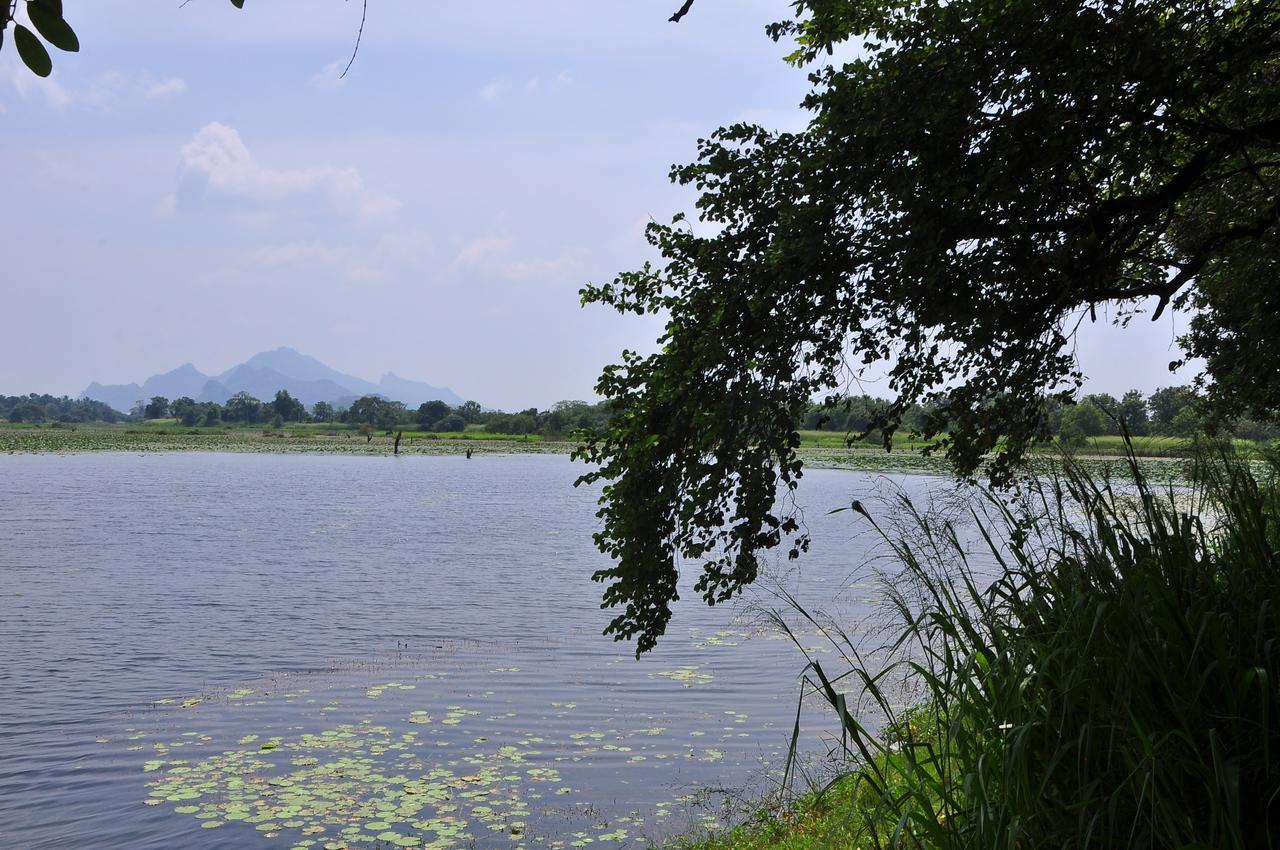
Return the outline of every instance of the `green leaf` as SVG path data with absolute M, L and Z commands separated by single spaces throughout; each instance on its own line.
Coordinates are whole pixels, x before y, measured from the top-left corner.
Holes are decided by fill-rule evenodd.
M 45 47 L 35 35 L 27 27 L 16 23 L 14 33 L 14 41 L 20 57 L 24 63 L 32 72 L 41 77 L 47 77 L 51 73 L 52 67 L 51 59 Z
M 27 7 L 28 15 L 32 23 L 43 38 L 55 47 L 66 52 L 79 52 L 80 46 L 76 34 L 59 13 L 54 11 L 46 0 L 29 0 Z
M 242 9 L 244 5 L 244 0 L 231 0 L 232 4 L 236 7 Z
M 63 11 L 62 0 L 29 0 L 29 3 L 34 3 L 42 6 L 59 18 L 63 17 Z

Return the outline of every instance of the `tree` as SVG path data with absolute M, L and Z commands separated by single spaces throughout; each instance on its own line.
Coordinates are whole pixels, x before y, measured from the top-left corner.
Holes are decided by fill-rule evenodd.
M 1196 392 L 1191 388 L 1184 385 L 1157 389 L 1148 399 L 1153 430 L 1162 434 L 1174 434 L 1173 422 L 1182 410 L 1197 401 Z
M 468 400 L 456 408 L 456 412 L 469 424 L 474 424 L 480 422 L 484 414 L 482 407 L 477 402 Z
M 279 417 L 283 421 L 297 422 L 306 419 L 306 410 L 302 402 L 292 397 L 287 390 L 282 389 L 277 392 L 271 405 L 274 415 Z
M 1117 410 L 1120 419 L 1131 434 L 1135 436 L 1145 436 L 1150 434 L 1150 422 L 1146 401 L 1139 390 L 1128 390 L 1119 402 Z
M 775 37 L 798 37 L 797 65 L 851 38 L 866 44 L 864 54 L 840 67 L 814 70 L 807 130 L 781 134 L 743 123 L 721 129 L 700 144 L 697 162 L 672 170 L 674 181 L 698 189 L 702 232 L 681 218 L 647 230 L 663 261 L 582 291 L 584 300 L 629 313 L 665 315 L 667 323 L 655 354 L 624 353 L 596 385 L 616 415 L 576 456 L 595 465 L 581 480 L 604 483 L 597 545 L 614 563 L 595 575 L 618 614 L 607 631 L 649 649 L 669 621 L 679 559 L 702 563 L 695 589 L 710 603 L 728 599 L 757 576 L 759 551 L 786 544 L 797 557 L 809 541 L 794 512 L 775 509 L 776 494 L 795 488 L 802 471 L 794 426 L 814 396 L 833 394 L 867 369 L 884 371 L 895 399 L 878 424 L 888 440 L 913 402 L 934 407 L 923 435 L 967 477 L 982 467 L 998 482 L 1009 482 L 1028 448 L 1047 435 L 1043 397 L 1069 400 L 1082 382 L 1068 344 L 1076 326 L 1105 305 L 1124 324 L 1150 300 L 1157 318 L 1167 307 L 1231 297 L 1209 282 L 1228 278 L 1245 256 L 1276 257 L 1280 131 L 1280 8 L 1265 0 L 1154 3 L 931 0 L 909 3 L 796 0 L 797 17 L 770 28 Z M 1230 360 L 1241 373 L 1220 390 L 1225 408 L 1248 400 L 1249 381 L 1274 382 L 1280 338 L 1238 322 L 1236 346 L 1254 356 Z M 1183 342 L 1190 356 L 1203 344 L 1193 335 Z
M 24 422 L 35 423 L 44 421 L 46 416 L 44 406 L 28 401 L 17 405 L 10 410 L 8 417 L 9 421 L 13 423 L 20 423 Z
M 438 432 L 461 432 L 465 431 L 467 423 L 458 413 L 450 413 L 433 424 L 431 430 Z
M 311 416 L 314 421 L 326 423 L 333 421 L 335 416 L 334 409 L 330 403 L 323 401 L 317 401 L 313 407 Z
M 450 414 L 450 407 L 445 402 L 438 400 L 431 400 L 420 405 L 416 412 L 415 418 L 417 423 L 424 428 L 429 428 Z
M 1101 430 L 1089 436 L 1096 436 L 1102 434 L 1120 434 L 1119 417 L 1119 403 L 1112 395 L 1105 393 L 1085 394 L 1080 401 L 1080 406 L 1087 406 L 1096 411 L 1099 415 L 1098 419 L 1101 425 Z
M 388 400 L 379 396 L 368 395 L 360 398 L 353 402 L 347 413 L 348 421 L 359 423 L 366 423 L 383 430 L 388 430 L 394 427 L 407 416 L 403 403 Z
M 250 424 L 261 422 L 264 416 L 262 403 L 246 391 L 240 391 L 229 398 L 223 408 L 223 419 L 229 422 L 236 422 Z
M 176 399 L 170 404 L 170 410 L 174 418 L 178 420 L 181 424 L 188 427 L 196 425 L 201 417 L 202 412 L 199 405 L 189 397 L 184 396 Z
M 162 396 L 153 396 L 144 408 L 143 415 L 145 419 L 156 419 L 168 416 L 169 410 L 169 404 L 168 399 Z
M 1060 434 L 1068 444 L 1079 444 L 1078 438 L 1096 437 L 1107 432 L 1107 420 L 1103 413 L 1098 408 L 1091 404 L 1082 403 L 1067 407 L 1063 412 L 1061 421 Z

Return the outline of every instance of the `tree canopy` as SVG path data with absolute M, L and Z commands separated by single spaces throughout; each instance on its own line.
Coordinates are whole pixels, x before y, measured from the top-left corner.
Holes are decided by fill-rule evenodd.
M 1171 304 L 1201 309 L 1183 349 L 1208 361 L 1205 393 L 1222 410 L 1274 415 L 1280 404 L 1276 274 L 1280 147 L 1280 7 L 1270 0 L 1041 2 L 1037 0 L 797 0 L 793 19 L 771 26 L 772 36 L 797 40 L 793 63 L 807 65 L 842 41 L 858 45 L 858 59 L 812 70 L 808 128 L 791 134 L 739 123 L 700 140 L 697 162 L 672 170 L 672 180 L 698 189 L 699 227 L 681 218 L 647 230 L 663 261 L 583 290 L 583 301 L 669 317 L 656 354 L 625 352 L 596 385 L 615 415 L 578 456 L 596 465 L 583 480 L 605 482 L 597 544 L 616 564 L 598 573 L 606 604 L 621 608 L 608 631 L 650 649 L 669 621 L 681 560 L 701 562 L 696 589 L 710 604 L 727 599 L 756 577 L 760 551 L 785 544 L 794 558 L 809 545 L 795 515 L 776 506 L 801 476 L 796 423 L 812 399 L 881 373 L 896 398 L 876 424 L 888 440 L 910 406 L 922 402 L 931 413 L 916 428 L 966 476 L 984 468 L 996 481 L 1009 480 L 1028 447 L 1047 433 L 1044 398 L 1069 400 L 1082 381 L 1068 343 L 1080 321 L 1096 320 L 1100 306 L 1123 325 L 1148 308 L 1156 318 Z M 1264 305 L 1271 320 L 1253 320 Z

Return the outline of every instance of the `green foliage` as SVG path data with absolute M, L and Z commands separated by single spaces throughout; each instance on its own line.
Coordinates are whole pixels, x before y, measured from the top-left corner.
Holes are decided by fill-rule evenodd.
M 454 413 L 450 413 L 434 423 L 431 430 L 435 431 L 448 433 L 455 432 L 459 433 L 466 430 L 466 422 L 461 415 Z
M 104 403 L 88 399 L 75 399 L 45 395 L 31 394 L 24 396 L 0 396 L 0 418 L 13 422 L 41 422 L 47 419 L 67 423 L 98 422 L 116 422 L 120 417 L 116 411 Z
M 1146 401 L 1139 390 L 1128 390 L 1117 405 L 1116 412 L 1119 419 L 1131 435 L 1140 437 L 1149 435 L 1151 431 L 1150 422 Z
M 1131 458 L 1130 482 L 1119 486 L 1068 464 L 1063 478 L 1026 485 L 1015 502 L 991 493 L 977 519 L 988 549 L 985 560 L 974 559 L 952 522 L 920 513 L 905 495 L 896 506 L 912 530 L 882 534 L 904 569 L 888 581 L 903 627 L 895 646 L 902 660 L 887 667 L 868 665 L 848 637 L 831 633 L 853 668 L 852 680 L 891 718 L 889 738 L 874 734 L 848 709 L 858 700 L 816 660 L 809 662 L 813 685 L 834 708 L 862 768 L 853 778 L 868 794 L 847 816 L 867 846 L 947 848 L 1275 847 L 1280 769 L 1280 489 L 1280 467 L 1275 458 L 1260 476 L 1223 448 L 1200 451 L 1191 490 L 1154 491 Z M 898 715 L 887 683 L 903 672 L 908 692 L 923 695 L 923 725 Z
M 322 401 L 314 403 L 312 411 L 311 418 L 316 422 L 328 423 L 334 421 L 335 415 L 334 409 L 330 403 Z
M 1174 386 L 1156 390 L 1148 399 L 1152 427 L 1157 433 L 1166 434 L 1175 433 L 1173 423 L 1178 414 L 1185 408 L 1196 403 L 1197 397 L 1192 387 Z
M 353 402 L 346 412 L 344 421 L 371 425 L 381 430 L 388 430 L 409 419 L 403 403 L 386 399 L 379 396 L 364 396 Z
M 678 561 L 701 565 L 697 590 L 710 603 L 728 598 L 756 576 L 758 551 L 785 544 L 796 555 L 809 541 L 793 514 L 775 511 L 775 496 L 794 488 L 800 473 L 795 428 L 812 400 L 838 390 L 867 370 L 884 371 L 894 400 L 880 427 L 890 435 L 913 402 L 934 407 L 923 430 L 965 475 L 980 469 L 1006 483 L 1029 448 L 1049 435 L 1044 397 L 1066 400 L 1081 380 L 1068 344 L 1076 318 L 1105 303 L 1124 322 L 1148 299 L 1184 305 L 1200 293 L 1201 272 L 1227 277 L 1248 254 L 1274 256 L 1276 164 L 1280 146 L 1280 9 L 1268 1 L 1054 4 L 960 0 L 895 3 L 800 0 L 795 20 L 774 27 L 774 34 L 799 36 L 798 63 L 841 41 L 866 43 L 857 59 L 813 72 L 810 125 L 800 133 L 775 133 L 744 123 L 721 129 L 699 144 L 698 162 L 673 170 L 674 181 L 697 189 L 702 228 L 680 218 L 647 230 L 663 261 L 582 291 L 584 301 L 668 319 L 656 354 L 627 353 L 601 376 L 596 390 L 612 404 L 612 425 L 593 434 L 579 457 L 594 466 L 582 479 L 605 483 L 598 547 L 616 563 L 596 575 L 617 615 L 609 632 L 650 648 L 669 620 Z M 1231 326 L 1240 350 L 1254 353 L 1241 374 L 1275 379 L 1279 335 L 1244 321 Z M 1247 401 L 1244 378 L 1223 388 L 1226 408 Z M 1274 278 L 1257 273 L 1258 291 Z
M 263 404 L 256 398 L 244 390 L 231 396 L 223 407 L 222 417 L 226 422 L 251 424 L 262 422 L 265 416 Z
M 1061 420 L 1060 435 L 1067 441 L 1073 441 L 1078 438 L 1099 436 L 1107 432 L 1106 421 L 1102 412 L 1091 403 L 1084 402 L 1080 404 L 1067 407 L 1063 412 Z
M 535 416 L 526 412 L 517 414 L 511 414 L 499 413 L 490 415 L 485 425 L 485 431 L 491 433 L 515 434 L 519 435 L 534 433 L 537 429 L 537 422 Z
M 483 409 L 478 402 L 468 400 L 457 408 L 455 412 L 462 416 L 468 424 L 472 424 L 480 422 L 483 417 Z
M 45 421 L 45 407 L 31 402 L 24 402 L 11 408 L 8 414 L 8 420 L 13 423 L 33 423 Z
M 424 428 L 429 427 L 443 419 L 450 414 L 450 408 L 448 404 L 439 400 L 431 400 L 420 405 L 416 412 L 415 421 Z M 464 427 L 467 420 L 463 420 Z
M 168 399 L 162 396 L 155 396 L 144 406 L 143 413 L 144 419 L 153 419 L 164 418 L 169 415 L 169 404 Z
M 27 0 L 25 7 L 27 16 L 36 32 L 12 19 L 17 7 L 17 2 L 5 2 L 0 8 L 0 49 L 4 43 L 4 34 L 13 23 L 13 42 L 21 60 L 31 72 L 41 77 L 47 77 L 52 71 L 52 59 L 41 38 L 61 51 L 76 52 L 80 49 L 78 38 L 63 16 L 61 0 Z

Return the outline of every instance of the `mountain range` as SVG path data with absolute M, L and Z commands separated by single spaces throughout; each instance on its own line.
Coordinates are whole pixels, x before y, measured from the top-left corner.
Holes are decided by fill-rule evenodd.
M 341 407 L 362 396 L 375 395 L 401 402 L 412 408 L 430 400 L 441 400 L 455 407 L 464 400 L 450 389 L 406 379 L 389 372 L 377 383 L 339 372 L 314 358 L 286 346 L 260 353 L 216 376 L 205 375 L 189 363 L 165 373 L 154 375 L 142 383 L 108 385 L 92 382 L 79 397 L 101 401 L 122 412 L 129 412 L 138 401 L 157 396 L 173 399 L 185 396 L 200 402 L 224 403 L 234 394 L 245 391 L 261 400 L 271 400 L 282 388 L 309 407 L 322 400 Z

